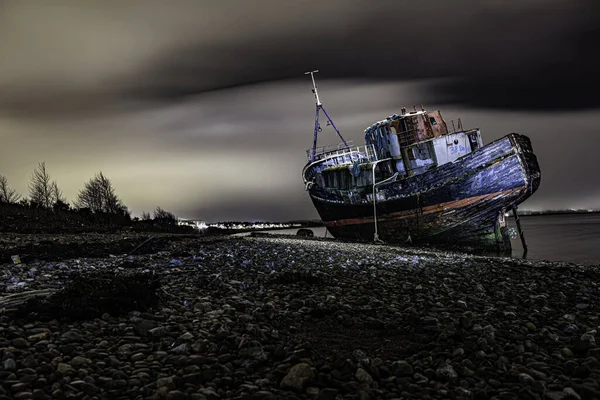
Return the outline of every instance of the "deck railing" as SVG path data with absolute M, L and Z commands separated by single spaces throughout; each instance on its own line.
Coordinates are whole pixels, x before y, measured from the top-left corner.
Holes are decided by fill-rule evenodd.
M 325 146 L 318 148 L 315 157 L 315 161 L 328 158 L 332 161 L 334 165 L 340 165 L 351 164 L 360 159 L 366 158 L 370 161 L 374 161 L 377 160 L 377 156 L 374 145 L 370 144 L 371 145 L 357 146 L 348 148 L 338 149 L 334 146 Z M 312 149 L 307 149 L 307 158 L 310 162 L 312 158 Z M 348 142 L 349 146 L 352 142 Z
M 362 156 L 368 158 L 370 162 L 378 159 L 374 144 L 362 146 L 354 146 L 354 142 L 351 140 L 347 142 L 348 148 L 343 142 L 336 145 L 329 145 L 316 147 L 314 161 L 335 155 L 334 159 L 339 161 L 338 165 L 354 163 L 353 162 Z M 400 146 L 405 146 L 417 142 L 417 128 L 411 130 L 397 133 Z M 451 134 L 464 131 L 461 119 L 457 118 L 450 121 L 446 122 L 447 130 L 447 134 Z M 306 151 L 308 161 L 312 161 L 312 155 L 313 149 L 311 148 Z
M 319 156 L 320 155 L 334 151 L 340 150 L 346 148 L 346 146 L 343 142 L 338 144 L 333 144 L 322 146 L 316 147 L 315 152 L 315 158 Z M 347 144 L 350 148 L 354 147 L 354 142 L 353 140 L 349 140 L 345 142 L 347 143 Z M 306 150 L 307 155 L 308 159 L 312 153 L 312 148 Z

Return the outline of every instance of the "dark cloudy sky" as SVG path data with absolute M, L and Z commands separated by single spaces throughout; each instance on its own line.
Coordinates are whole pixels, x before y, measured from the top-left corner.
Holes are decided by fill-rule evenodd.
M 85 181 L 100 170 L 110 177 L 123 200 L 135 214 L 161 206 L 187 218 L 268 220 L 318 217 L 304 191 L 300 172 L 312 140 L 314 102 L 304 70 L 319 69 L 318 82 L 323 102 L 346 138 L 362 143 L 364 127 L 412 104 L 425 104 L 427 109 L 440 109 L 447 120 L 461 117 L 465 126 L 481 128 L 487 143 L 512 131 L 530 136 L 543 173 L 541 188 L 522 208 L 600 208 L 600 57 L 600 2 L 596 0 L 418 0 L 175 1 L 0 1 L 0 173 L 7 176 L 11 185 L 26 195 L 29 176 L 38 161 L 43 161 L 71 201 Z M 334 132 L 327 129 L 321 134 L 321 144 L 337 142 Z

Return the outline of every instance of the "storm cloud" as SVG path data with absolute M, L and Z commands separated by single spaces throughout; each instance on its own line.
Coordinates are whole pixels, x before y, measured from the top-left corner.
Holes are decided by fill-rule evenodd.
M 447 119 L 461 117 L 467 125 L 481 127 L 486 143 L 514 130 L 530 136 L 542 168 L 542 186 L 523 208 L 600 207 L 600 178 L 594 173 L 599 119 L 600 61 L 595 47 L 600 39 L 600 4 L 592 0 L 470 1 L 294 1 L 164 1 L 80 2 L 59 0 L 44 3 L 0 2 L 0 174 L 25 195 L 28 177 L 38 161 L 44 160 L 71 201 L 87 179 L 100 169 L 111 178 L 126 204 L 137 214 L 160 205 L 188 218 L 221 219 L 288 219 L 317 217 L 303 188 L 300 172 L 305 162 L 304 151 L 311 143 L 315 103 L 304 70 L 320 69 L 317 79 L 326 107 L 345 136 L 361 143 L 364 127 L 405 107 L 423 103 L 430 109 L 440 108 Z M 333 131 L 324 130 L 320 138 L 324 144 L 337 141 Z

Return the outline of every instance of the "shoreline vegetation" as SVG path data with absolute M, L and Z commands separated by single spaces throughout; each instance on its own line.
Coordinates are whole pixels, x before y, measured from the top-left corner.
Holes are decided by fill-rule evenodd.
M 247 221 L 206 222 L 201 220 L 179 218 L 174 214 L 157 206 L 152 216 L 149 212 L 142 212 L 141 217 L 132 217 L 128 208 L 118 196 L 109 178 L 100 172 L 85 183 L 72 204 L 65 198 L 56 180 L 53 180 L 44 162 L 40 162 L 33 171 L 29 184 L 29 197 L 24 197 L 11 188 L 7 178 L 0 174 L 0 232 L 27 233 L 80 233 L 153 232 L 190 234 L 196 232 L 205 235 L 229 234 L 260 230 L 273 230 L 295 228 L 307 228 L 325 226 L 321 220 L 297 220 L 281 222 Z M 520 210 L 519 215 L 525 216 L 600 213 L 600 210 L 586 209 L 536 211 Z

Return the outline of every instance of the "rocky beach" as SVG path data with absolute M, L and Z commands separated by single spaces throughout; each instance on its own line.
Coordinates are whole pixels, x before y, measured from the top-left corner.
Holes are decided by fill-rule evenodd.
M 337 399 L 451 398 L 461 399 L 600 399 L 600 349 L 597 344 L 600 274 L 597 267 L 562 263 L 495 258 L 433 250 L 275 236 L 219 237 L 162 234 L 151 237 L 142 234 L 32 235 L 3 234 L 0 238 L 0 399 Z M 98 296 L 119 283 L 123 299 Z M 11 263 L 12 255 L 20 256 L 21 264 Z M 53 299 L 64 303 L 47 308 Z M 129 286 L 128 276 L 138 280 Z

